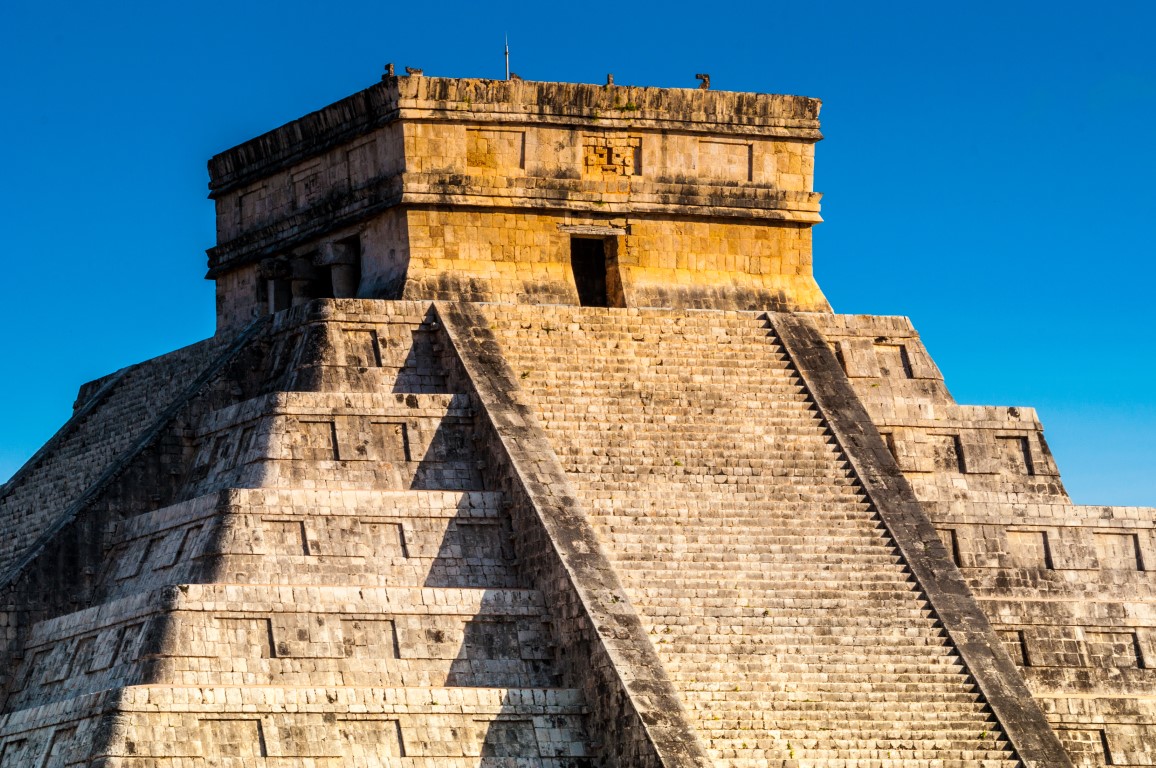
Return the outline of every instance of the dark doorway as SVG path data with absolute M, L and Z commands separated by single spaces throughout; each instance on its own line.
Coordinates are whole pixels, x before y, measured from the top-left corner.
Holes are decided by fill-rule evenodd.
M 607 263 L 605 243 L 603 239 L 571 237 L 571 264 L 580 304 L 584 306 L 608 307 L 607 276 Z
M 292 294 L 291 291 L 291 282 L 287 279 L 275 278 L 267 281 L 267 287 L 269 307 L 269 311 L 273 313 L 288 309 L 291 305 Z

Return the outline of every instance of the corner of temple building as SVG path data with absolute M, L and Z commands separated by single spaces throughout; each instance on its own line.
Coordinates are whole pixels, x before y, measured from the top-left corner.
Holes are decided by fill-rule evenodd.
M 209 251 L 209 277 L 217 282 L 219 328 L 316 298 L 445 299 L 526 304 L 830 311 L 811 273 L 811 226 L 821 221 L 813 179 L 820 101 L 794 96 L 578 84 L 388 76 L 383 82 L 214 157 L 209 163 L 211 196 L 216 201 L 218 244 Z

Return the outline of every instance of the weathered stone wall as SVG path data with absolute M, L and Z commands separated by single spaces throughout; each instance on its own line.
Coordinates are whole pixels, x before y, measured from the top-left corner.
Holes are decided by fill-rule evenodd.
M 571 220 L 567 215 L 527 212 L 443 209 L 407 211 L 410 261 L 405 287 L 406 298 L 458 299 L 520 303 L 579 303 L 570 268 L 570 235 L 559 228 Z
M 361 246 L 361 280 L 359 296 L 371 298 L 399 299 L 404 297 L 406 280 L 410 268 L 412 241 L 409 231 L 409 213 L 399 209 L 392 209 L 367 222 L 360 228 L 358 235 Z
M 814 143 L 726 133 L 718 137 L 655 131 L 640 120 L 640 126 L 632 130 L 617 130 L 596 124 L 565 126 L 501 125 L 437 122 L 415 122 L 405 124 L 406 172 L 467 175 L 501 178 L 507 185 L 520 176 L 549 179 L 580 179 L 609 185 L 588 187 L 612 194 L 631 192 L 631 183 L 692 183 L 759 186 L 797 192 L 813 192 Z
M 216 307 L 218 328 L 226 332 L 242 327 L 256 318 L 269 312 L 267 281 L 260 275 L 258 264 L 249 264 L 230 271 L 220 276 L 215 283 Z
M 666 221 L 654 219 L 628 219 L 630 232 L 619 260 L 628 306 L 733 309 L 796 309 L 808 311 L 827 311 L 829 306 L 812 275 L 810 227 L 768 224 L 755 225 L 697 219 Z
M 755 225 L 691 219 L 673 221 L 639 217 L 584 217 L 566 214 L 414 209 L 407 212 L 410 255 L 409 270 L 405 288 L 406 297 L 515 303 L 579 304 L 570 261 L 572 236 L 601 236 L 609 242 L 627 306 L 665 306 L 755 309 L 761 307 L 827 309 L 827 304 L 812 275 L 810 230 L 804 227 L 776 224 Z
M 325 148 L 317 154 L 280 167 L 271 175 L 251 182 L 229 193 L 216 197 L 218 242 L 228 242 L 331 202 L 379 179 L 392 177 L 404 170 L 405 155 L 402 149 L 400 124 L 393 123 L 373 130 L 338 146 Z
M 211 185 L 218 207 L 218 245 L 210 250 L 210 277 L 218 281 L 219 327 L 225 328 L 271 310 L 258 284 L 270 278 L 270 261 L 322 264 L 328 243 L 356 240 L 361 260 L 360 284 L 353 293 L 365 297 L 577 303 L 569 261 L 569 233 L 555 230 L 556 223 L 605 230 L 581 232 L 584 237 L 624 236 L 614 244 L 627 305 L 825 310 L 829 308 L 810 275 L 810 225 L 819 222 L 819 195 L 813 191 L 814 144 L 818 139 L 818 101 L 794 97 L 557 84 L 443 80 L 396 78 L 214 158 Z
M 572 236 L 603 238 L 628 306 L 665 306 L 752 309 L 760 308 L 826 310 L 828 306 L 812 275 L 810 231 L 807 227 L 776 223 L 746 224 L 691 218 L 670 221 L 645 217 L 593 217 L 561 213 L 445 208 L 393 209 L 368 222 L 359 236 L 362 249 L 361 290 L 365 296 L 390 298 L 491 301 L 508 303 L 579 304 L 571 262 Z M 236 325 L 268 311 L 267 289 L 253 265 L 224 274 L 217 284 L 222 322 Z
M 705 123 L 716 133 L 817 141 L 820 101 L 802 97 L 762 94 L 558 83 L 409 77 L 397 76 L 213 157 L 209 164 L 212 188 L 219 198 L 276 173 L 349 142 L 351 136 L 364 136 L 400 118 L 416 121 L 447 120 L 493 124 L 549 124 L 565 129 L 576 124 L 591 123 L 591 130 L 656 129 L 673 133 L 701 131 Z M 783 172 L 798 173 L 786 167 Z

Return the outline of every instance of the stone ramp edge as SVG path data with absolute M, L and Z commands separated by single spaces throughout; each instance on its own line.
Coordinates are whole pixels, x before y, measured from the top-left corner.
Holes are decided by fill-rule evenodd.
M 110 374 L 107 378 L 51 437 L 4 483 L 0 485 L 0 499 L 4 498 L 21 483 L 37 466 L 42 461 L 55 452 L 59 445 L 78 428 L 81 423 L 101 404 L 135 366 L 127 366 Z
M 539 542 L 526 559 L 551 578 L 539 578 L 537 584 L 551 604 L 576 603 L 577 621 L 588 625 L 585 639 L 574 633 L 559 633 L 571 656 L 589 659 L 582 684 L 595 726 L 601 730 L 590 737 L 619 741 L 610 751 L 617 757 L 638 761 L 624 764 L 673 768 L 707 768 L 712 764 L 689 722 L 676 691 L 580 505 L 560 463 L 530 408 L 520 397 L 520 387 L 481 309 L 467 303 L 433 302 L 434 315 L 441 323 L 452 350 L 481 406 L 481 417 L 495 436 L 490 443 L 498 465 L 508 469 L 511 496 L 520 495 Z
M 205 366 L 197 377 L 159 414 L 155 417 L 126 450 L 114 458 L 88 488 L 81 493 L 16 560 L 12 566 L 0 575 L 0 589 L 14 582 L 22 572 L 57 535 L 140 455 L 189 402 L 217 377 L 227 364 L 248 345 L 269 322 L 269 315 L 256 319 L 243 329 L 225 349 Z M 102 392 L 93 396 L 90 401 L 96 404 L 112 389 L 102 388 Z
M 1071 768 L 1072 762 L 957 567 L 953 563 L 928 516 L 886 446 L 882 438 L 819 329 L 803 314 L 766 312 L 766 320 L 783 345 L 807 389 L 915 578 L 1025 768 Z

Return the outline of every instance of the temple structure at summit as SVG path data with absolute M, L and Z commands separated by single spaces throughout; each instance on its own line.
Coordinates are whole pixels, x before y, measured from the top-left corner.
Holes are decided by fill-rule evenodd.
M 218 224 L 207 272 L 216 285 L 218 330 L 212 338 L 83 385 L 70 420 L 0 491 L 0 648 L 3 654 L 0 766 L 51 768 L 536 768 L 983 768 L 1156 765 L 1156 509 L 1075 506 L 1067 496 L 1033 408 L 958 405 L 907 318 L 835 314 L 812 276 L 811 228 L 821 221 L 813 177 L 820 102 L 788 95 L 428 77 L 393 77 L 214 157 L 208 165 Z

